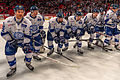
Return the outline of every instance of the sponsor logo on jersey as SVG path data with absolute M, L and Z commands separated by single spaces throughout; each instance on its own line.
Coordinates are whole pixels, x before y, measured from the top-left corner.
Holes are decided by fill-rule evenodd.
M 26 29 L 27 25 L 23 24 L 21 24 L 21 27 L 25 27 Z
M 16 24 L 8 24 L 8 28 L 10 26 L 14 26 Z

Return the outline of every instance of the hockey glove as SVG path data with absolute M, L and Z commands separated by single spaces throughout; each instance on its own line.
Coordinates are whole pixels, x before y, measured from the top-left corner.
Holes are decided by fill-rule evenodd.
M 60 43 L 65 43 L 65 39 L 62 35 L 60 38 Z
M 43 29 L 40 33 L 43 39 L 44 38 L 45 40 L 46 36 L 46 33 Z
M 55 43 L 59 43 L 59 39 L 56 35 L 54 38 Z
M 33 48 L 30 43 L 26 43 L 24 44 L 23 45 L 23 51 L 26 53 L 31 53 L 32 50 L 33 52 Z
M 69 35 L 70 37 L 74 38 L 74 36 L 73 32 L 70 32 Z

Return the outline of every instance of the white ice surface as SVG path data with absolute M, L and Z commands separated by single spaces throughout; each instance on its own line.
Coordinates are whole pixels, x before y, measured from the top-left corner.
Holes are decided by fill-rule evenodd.
M 80 56 L 76 54 L 76 49 L 73 48 L 74 42 L 72 43 L 70 43 L 69 50 L 63 53 L 68 57 L 69 57 L 75 61 L 80 67 L 78 68 L 67 67 L 57 63 L 55 63 L 47 59 L 43 58 L 41 62 L 40 62 L 33 60 L 32 59 L 32 64 L 35 68 L 36 69 L 32 72 L 27 69 L 24 63 L 24 54 L 21 49 L 18 49 L 18 52 L 16 53 L 17 63 L 17 71 L 15 75 L 9 79 L 8 80 L 120 80 L 120 52 L 118 51 L 106 52 L 101 50 L 101 48 L 97 47 L 95 47 L 95 50 L 88 50 L 86 46 L 86 42 L 83 42 L 83 48 L 82 48 L 84 51 L 85 52 L 83 56 Z M 4 52 L 5 42 L 1 36 L 0 37 L 0 80 L 6 80 L 6 75 L 9 70 L 9 67 L 7 63 L 6 57 Z M 51 56 L 51 57 L 57 60 L 64 62 L 68 64 L 73 64 L 73 63 L 67 60 L 62 57 L 55 54 Z M 48 52 L 48 49 L 46 49 L 45 53 L 41 55 L 46 55 L 46 52 Z M 87 38 L 87 35 L 85 35 L 84 38 Z M 47 28 L 47 23 L 45 25 Z M 46 43 L 45 45 L 47 45 L 47 40 Z

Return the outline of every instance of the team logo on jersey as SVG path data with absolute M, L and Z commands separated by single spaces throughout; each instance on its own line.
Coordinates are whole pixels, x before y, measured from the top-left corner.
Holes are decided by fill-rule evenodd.
M 14 34 L 14 38 L 17 39 L 22 39 L 24 36 L 25 35 L 21 32 L 15 32 Z
M 78 27 L 74 26 L 72 28 L 73 31 L 77 30 L 77 28 Z
M 37 25 L 33 25 L 30 27 L 32 31 L 37 31 Z

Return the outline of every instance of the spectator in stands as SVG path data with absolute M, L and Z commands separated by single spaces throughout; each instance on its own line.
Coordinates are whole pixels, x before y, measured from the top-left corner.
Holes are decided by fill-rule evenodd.
M 29 10 L 30 6 L 35 5 L 37 5 L 39 7 L 39 11 L 42 15 L 49 14 L 56 14 L 59 10 L 59 8 L 62 12 L 63 10 L 63 13 L 69 13 L 67 12 L 72 13 L 70 12 L 74 13 L 77 9 L 78 8 L 83 9 L 81 10 L 85 13 L 91 12 L 92 9 L 96 7 L 98 8 L 103 7 L 105 8 L 105 10 L 109 9 L 110 4 L 106 4 L 106 1 L 105 0 L 101 0 L 98 2 L 94 0 L 71 0 L 67 1 L 69 0 L 65 1 L 67 0 L 3 0 L 2 5 L 3 8 L 0 8 L 0 13 L 6 13 L 12 15 L 14 12 L 12 10 L 15 6 L 13 5 L 22 4 L 23 6 L 27 6 L 25 7 L 26 13 L 30 11 Z M 114 1 L 118 3 L 119 1 L 120 0 L 116 1 L 118 0 Z

